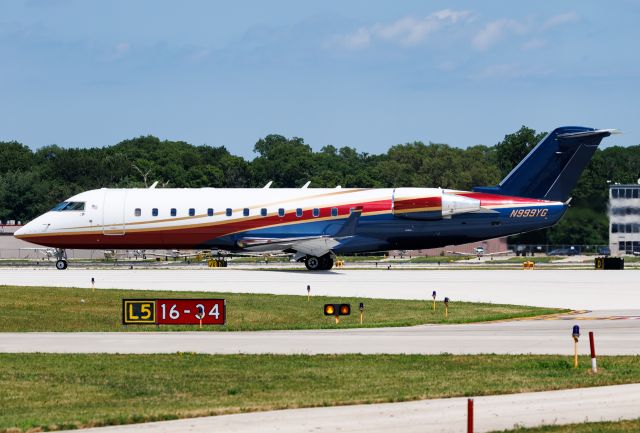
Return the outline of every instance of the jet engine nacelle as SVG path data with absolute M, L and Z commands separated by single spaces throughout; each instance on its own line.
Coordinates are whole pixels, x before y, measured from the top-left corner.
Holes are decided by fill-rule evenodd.
M 480 210 L 480 200 L 475 199 L 460 195 L 453 192 L 440 189 L 430 188 L 398 188 L 394 190 L 393 199 L 393 212 L 395 216 L 402 218 L 420 220 L 438 220 L 444 218 L 449 218 L 454 215 L 472 212 Z

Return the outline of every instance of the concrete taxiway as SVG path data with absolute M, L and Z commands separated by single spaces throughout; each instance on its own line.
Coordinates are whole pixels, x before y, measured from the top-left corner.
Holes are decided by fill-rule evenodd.
M 603 355 L 635 355 L 640 353 L 640 316 L 622 316 L 630 319 L 601 320 L 592 314 L 584 314 L 581 321 L 576 321 L 577 316 L 561 316 L 556 320 L 530 320 L 477 324 L 451 325 L 426 325 L 403 328 L 376 328 L 329 330 L 232 332 L 114 332 L 88 333 L 0 333 L 0 352 L 97 353 L 130 353 L 135 354 L 189 352 L 213 354 L 342 354 L 351 353 L 374 354 L 437 354 L 442 353 L 465 354 L 493 353 L 500 354 L 554 354 L 571 355 L 573 350 L 571 331 L 573 325 L 579 322 L 583 336 L 579 343 L 580 353 L 589 354 L 588 331 L 595 331 L 597 353 Z
M 230 415 L 88 429 L 85 433 L 174 433 L 210 431 L 233 433 L 287 433 L 310 432 L 319 433 L 340 431 L 378 433 L 396 432 L 413 433 L 460 433 L 466 431 L 466 398 L 450 398 L 396 403 L 298 409 Z M 482 432 L 509 429 L 515 426 L 531 427 L 547 424 L 559 424 L 580 423 L 588 421 L 612 421 L 640 417 L 640 384 L 623 385 L 556 391 L 477 397 L 474 398 L 475 419 L 474 432 Z
M 91 277 L 96 280 L 95 288 L 112 288 L 156 290 L 238 292 L 306 295 L 306 286 L 310 284 L 312 295 L 343 296 L 406 299 L 431 299 L 432 290 L 436 290 L 440 299 L 447 295 L 454 302 L 458 300 L 594 310 L 640 309 L 640 288 L 638 271 L 553 270 L 356 270 L 335 270 L 324 272 L 292 271 L 262 271 L 218 269 L 145 270 L 141 269 L 103 270 L 69 269 L 62 271 L 51 269 L 0 269 L 0 283 L 12 285 L 34 285 L 72 287 L 91 287 Z

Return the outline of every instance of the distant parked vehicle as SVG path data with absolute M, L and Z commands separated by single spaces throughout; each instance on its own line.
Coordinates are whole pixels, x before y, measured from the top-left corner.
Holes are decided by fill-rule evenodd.
M 609 247 L 598 247 L 597 250 L 597 254 L 600 255 L 608 256 L 611 255 L 611 252 Z
M 571 256 L 578 255 L 580 251 L 576 248 L 572 246 L 573 247 L 555 249 L 549 252 L 548 255 L 551 256 Z

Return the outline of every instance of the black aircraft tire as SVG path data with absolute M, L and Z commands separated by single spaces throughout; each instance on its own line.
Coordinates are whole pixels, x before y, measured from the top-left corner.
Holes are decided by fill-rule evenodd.
M 321 270 L 322 268 L 322 260 L 319 258 L 315 256 L 307 256 L 306 260 L 305 261 L 305 266 L 306 266 L 308 270 L 313 271 Z
M 66 260 L 59 260 L 57 261 L 56 262 L 56 268 L 59 270 L 63 270 L 67 269 L 67 265 L 68 267 Z
M 328 255 L 327 255 L 320 257 L 322 266 L 321 269 L 324 270 L 329 270 L 333 267 L 334 263 L 333 259 Z

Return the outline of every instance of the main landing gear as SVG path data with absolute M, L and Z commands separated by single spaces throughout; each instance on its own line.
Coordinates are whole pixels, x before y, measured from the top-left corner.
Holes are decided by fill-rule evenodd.
M 328 253 L 320 257 L 307 255 L 304 260 L 306 268 L 311 271 L 330 270 L 334 264 L 334 260 L 330 253 Z
M 56 263 L 56 268 L 59 270 L 64 270 L 68 267 L 66 250 L 64 249 L 57 248 L 55 251 L 55 256 L 57 260 Z

